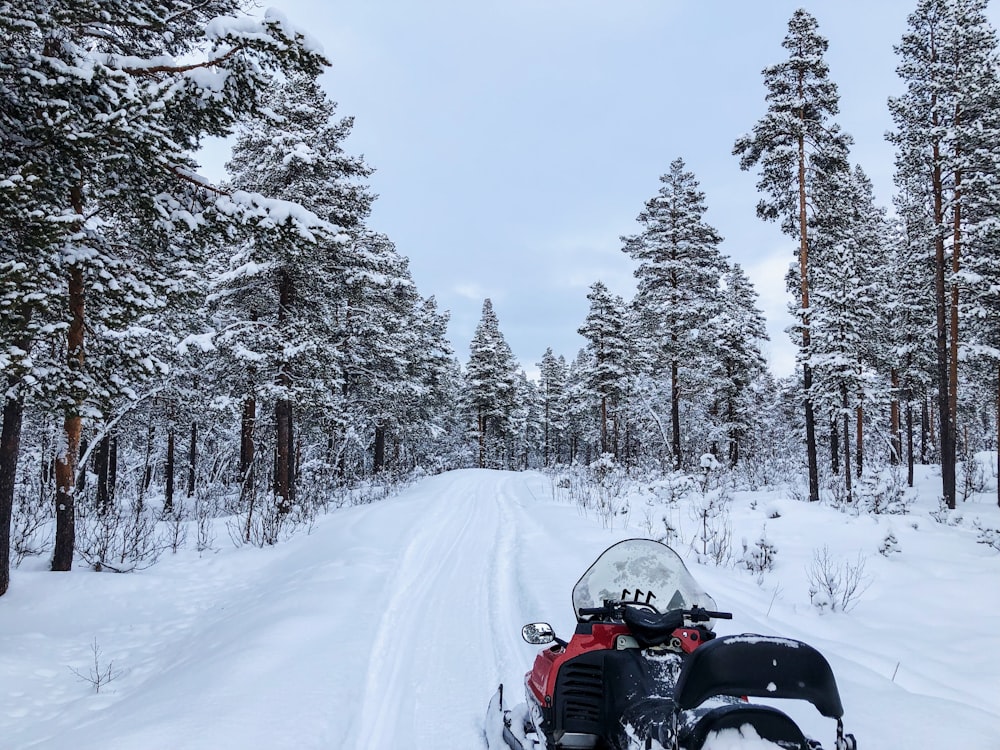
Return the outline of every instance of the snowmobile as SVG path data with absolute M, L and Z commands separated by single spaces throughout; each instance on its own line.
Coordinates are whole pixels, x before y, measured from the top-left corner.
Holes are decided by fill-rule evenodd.
M 508 708 L 502 683 L 491 701 L 487 713 L 486 733 L 489 750 L 710 750 L 713 745 L 733 742 L 789 750 L 823 750 L 820 743 L 807 737 L 787 714 L 773 706 L 748 702 L 750 698 L 807 700 L 824 716 L 837 720 L 834 750 L 856 750 L 855 738 L 844 732 L 842 704 L 830 665 L 817 650 L 800 641 L 759 635 L 716 636 L 712 628 L 716 619 L 731 619 L 695 581 L 676 552 L 658 541 L 630 538 L 606 549 L 576 583 L 571 596 L 578 626 L 569 642 L 558 638 L 548 623 L 531 623 L 522 628 L 522 638 L 532 645 L 550 645 L 537 654 L 532 669 L 524 676 L 526 701 Z

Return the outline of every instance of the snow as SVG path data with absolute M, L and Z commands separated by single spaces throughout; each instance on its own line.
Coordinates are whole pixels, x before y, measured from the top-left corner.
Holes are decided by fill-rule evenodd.
M 703 750 L 780 750 L 780 746 L 767 740 L 762 739 L 752 725 L 745 725 L 738 729 L 727 729 L 711 733 L 706 739 Z
M 560 498 L 549 479 L 541 474 L 466 470 L 429 477 L 381 503 L 344 508 L 321 518 L 314 529 L 271 548 L 233 547 L 220 520 L 213 551 L 181 550 L 141 573 L 47 572 L 45 559 L 30 558 L 13 571 L 11 588 L 0 602 L 0 746 L 14 748 L 138 749 L 175 748 L 483 748 L 483 716 L 499 682 L 506 684 L 506 702 L 520 701 L 524 676 L 537 649 L 520 640 L 522 624 L 547 620 L 565 638 L 574 626 L 569 594 L 580 575 L 608 545 L 648 533 L 625 515 L 607 529 L 601 519 Z M 891 521 L 791 500 L 773 491 L 734 493 L 731 519 L 735 533 L 754 534 L 766 520 L 768 537 L 778 550 L 774 569 L 757 577 L 737 568 L 698 564 L 689 543 L 675 545 L 694 577 L 734 619 L 715 623 L 718 634 L 756 633 L 804 640 L 822 651 L 834 668 L 845 707 L 845 727 L 864 747 L 996 749 L 1000 730 L 1000 595 L 1000 553 L 976 541 L 973 517 L 994 528 L 1000 524 L 994 497 L 965 504 L 966 524 L 951 526 L 930 519 L 930 500 L 891 520 L 901 551 L 888 559 L 876 553 Z M 848 560 L 864 552 L 873 584 L 849 613 L 819 611 L 809 603 L 807 575 L 816 547 Z M 774 701 L 798 720 L 806 733 L 831 748 L 836 727 L 810 706 Z M 746 727 L 713 735 L 711 750 L 773 749 Z M 121 673 L 98 692 L 70 670 L 88 675 L 97 643 L 100 665 Z M 697 521 L 680 522 L 682 536 L 689 539 Z M 923 476 L 926 497 L 933 498 L 933 476 Z M 781 507 L 781 517 L 769 519 L 764 508 Z

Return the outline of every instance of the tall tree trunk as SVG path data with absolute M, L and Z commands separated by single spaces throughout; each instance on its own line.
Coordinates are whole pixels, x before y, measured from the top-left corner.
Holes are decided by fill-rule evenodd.
M 283 398 L 277 400 L 275 406 L 276 444 L 274 482 L 274 489 L 278 513 L 288 513 L 291 509 L 291 446 L 292 410 L 290 400 Z
M 2 432 L 0 430 L 0 597 L 6 592 L 9 586 L 10 574 L 10 537 L 17 464 L 19 453 L 23 411 L 23 401 L 19 394 L 4 399 Z M 16 378 L 8 376 L 6 393 L 10 394 L 16 386 Z
M 95 457 L 97 480 L 96 503 L 98 513 L 102 515 L 107 512 L 111 504 L 110 480 L 111 440 L 111 435 L 109 430 L 101 437 Z
M 111 438 L 109 449 L 108 482 L 108 487 L 109 499 L 113 502 L 116 495 L 116 491 L 118 467 L 118 444 L 117 433 L 113 432 Z
M 927 463 L 928 450 L 929 444 L 934 443 L 933 426 L 929 401 L 929 396 L 925 395 L 921 400 L 921 432 L 920 463 L 923 465 Z
M 485 468 L 485 436 L 486 422 L 485 415 L 481 407 L 480 408 L 478 414 L 478 427 L 479 449 L 479 468 Z
M 18 389 L 19 379 L 13 371 L 8 370 L 5 380 L 6 387 L 3 393 L 2 426 L 0 430 L 0 597 L 6 592 L 9 586 L 10 570 L 10 537 L 17 468 L 23 420 L 24 397 Z M 23 306 L 20 312 L 23 335 L 15 340 L 15 346 L 25 352 L 30 352 L 32 341 L 28 332 L 32 315 L 31 307 Z M 43 434 L 42 452 L 42 480 L 40 484 L 43 493 L 47 483 L 44 478 L 47 456 L 45 437 L 48 433 L 47 429 Z
M 143 508 L 145 495 L 151 485 L 153 469 L 152 464 L 154 433 L 154 424 L 152 408 L 149 414 L 147 426 L 147 436 L 142 481 L 137 496 L 137 504 L 139 509 Z
M 914 476 L 914 437 L 913 422 L 912 403 L 907 399 L 906 406 L 906 420 L 907 442 L 907 461 L 908 467 L 907 476 L 908 486 L 913 488 Z
M 730 426 L 729 433 L 729 460 L 730 466 L 734 466 L 738 463 L 740 456 L 740 441 L 742 437 L 741 428 L 735 426 L 736 412 L 735 399 L 729 398 L 727 402 L 726 416 L 727 422 Z
M 385 462 L 385 441 L 386 433 L 384 424 L 378 423 L 375 427 L 374 449 L 373 456 L 373 472 L 377 474 L 383 470 Z
M 843 431 L 844 447 L 845 488 L 847 496 L 847 502 L 851 503 L 853 499 L 852 492 L 852 480 L 851 461 L 850 438 L 850 413 L 846 385 L 842 385 Z
M 602 396 L 601 403 L 601 452 L 603 454 L 608 452 L 608 419 L 607 396 Z
M 71 571 L 75 544 L 75 509 L 74 504 L 82 425 L 82 419 L 76 408 L 68 407 L 64 419 L 64 450 L 56 459 L 56 524 L 53 555 L 51 566 L 52 571 Z M 70 267 L 68 297 L 71 318 L 67 340 L 67 368 L 70 372 L 81 371 L 84 365 L 85 301 L 84 273 L 81 266 L 77 264 Z M 80 204 L 81 200 L 75 188 L 74 193 L 74 203 Z M 82 204 L 77 213 L 82 216 Z
M 830 445 L 831 471 L 834 476 L 839 475 L 840 467 L 839 427 L 837 418 L 835 413 L 831 421 L 830 430 Z
M 951 410 L 951 387 L 949 358 L 946 279 L 946 257 L 944 236 L 941 232 L 944 222 L 944 187 L 942 175 L 942 157 L 938 135 L 932 146 L 932 177 L 933 215 L 935 230 L 935 291 L 936 325 L 935 348 L 937 357 L 936 368 L 938 391 L 939 431 L 939 447 L 942 471 L 942 496 L 948 508 L 955 509 L 956 466 L 954 422 Z M 936 131 L 941 126 L 935 92 L 931 97 L 932 124 Z M 936 62 L 936 51 L 932 51 L 932 62 Z
M 254 494 L 254 486 L 255 446 L 254 439 L 256 415 L 256 400 L 253 395 L 249 395 L 244 399 L 241 420 L 240 467 L 241 501 L 247 503 Z
M 801 134 L 798 139 L 799 232 L 800 236 L 799 261 L 802 321 L 803 380 L 806 438 L 809 490 L 809 500 L 815 502 L 819 500 L 818 457 L 817 452 L 814 415 L 811 390 L 812 380 L 811 367 L 808 360 L 810 347 L 809 290 L 808 262 L 809 256 L 807 224 L 806 167 L 805 140 Z M 800 71 L 799 78 L 799 95 L 804 96 L 802 75 Z M 800 112 L 800 119 L 804 119 L 804 112 Z
M 279 366 L 277 382 L 282 395 L 276 400 L 275 409 L 276 437 L 276 460 L 274 476 L 274 488 L 278 512 L 283 514 L 290 512 L 292 505 L 292 482 L 293 432 L 292 424 L 293 414 L 292 403 L 288 394 L 291 384 L 290 364 L 283 362 Z M 279 274 L 279 295 L 278 326 L 283 329 L 288 320 L 295 301 L 295 292 L 291 276 L 284 268 Z
M 997 486 L 997 498 L 998 506 L 1000 506 L 1000 364 L 998 364 L 997 376 L 997 415 L 996 413 L 997 421 L 997 475 L 998 479 Z
M 79 497 L 83 496 L 87 486 L 88 473 L 85 465 L 79 465 L 76 472 L 75 495 Z M 77 453 L 78 457 L 82 457 L 87 453 L 88 447 L 88 442 L 82 431 L 82 421 L 81 423 L 81 435 Z
M 672 447 L 674 470 L 680 471 L 682 464 L 679 409 L 680 398 L 679 389 L 679 368 L 677 360 L 671 361 L 671 421 Z
M 194 494 L 195 486 L 197 455 L 197 420 L 192 420 L 191 424 L 189 450 L 188 453 L 188 466 L 187 489 L 186 496 L 191 498 Z
M 547 394 L 544 404 L 544 413 L 543 432 L 544 436 L 543 441 L 543 464 L 547 469 L 549 466 L 549 434 L 550 412 L 550 399 Z
M 901 434 L 899 400 L 899 383 L 898 372 L 894 366 L 890 372 L 891 389 L 890 412 L 890 429 L 891 433 L 890 446 L 890 465 L 898 465 L 901 460 L 902 451 L 901 446 Z
M 613 433 L 612 446 L 612 451 L 616 461 L 620 460 L 620 434 L 621 416 L 620 401 L 616 398 L 614 405 L 612 424 Z
M 962 171 L 957 169 L 954 175 L 953 212 L 953 234 L 950 290 L 949 331 L 948 406 L 951 430 L 951 447 L 949 459 L 951 463 L 953 479 L 952 501 L 949 507 L 954 509 L 957 483 L 954 478 L 957 462 L 957 403 L 959 382 L 958 378 L 959 348 L 959 299 L 960 293 L 958 275 L 961 269 L 961 256 L 962 234 L 961 224 L 962 210 Z M 959 119 L 956 112 L 956 125 Z
M 163 509 L 165 513 L 171 513 L 173 509 L 174 481 L 175 465 L 175 436 L 176 428 L 173 416 L 173 408 L 171 405 L 167 431 L 167 440 L 165 468 L 165 489 Z
M 858 478 L 862 477 L 863 467 L 863 407 L 860 402 L 856 408 L 856 458 L 855 473 Z

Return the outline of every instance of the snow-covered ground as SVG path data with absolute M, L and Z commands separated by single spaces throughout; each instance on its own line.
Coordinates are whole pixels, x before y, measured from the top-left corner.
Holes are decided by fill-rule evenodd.
M 501 681 L 517 696 L 535 650 L 519 639 L 522 623 L 547 619 L 562 636 L 572 632 L 571 587 L 603 548 L 621 539 L 646 535 L 638 508 L 606 530 L 600 520 L 558 497 L 544 475 L 468 470 L 431 477 L 383 503 L 340 510 L 323 518 L 314 530 L 271 549 L 231 548 L 223 530 L 217 552 L 168 554 L 152 569 L 136 574 L 48 573 L 45 560 L 28 560 L 14 573 L 10 592 L 0 599 L 0 748 L 152 749 L 163 748 L 339 748 L 360 750 L 482 748 L 485 705 Z M 930 504 L 916 504 L 908 516 L 861 516 L 786 499 L 776 493 L 736 493 L 730 510 L 734 547 L 765 534 L 777 549 L 776 568 L 759 579 L 746 571 L 697 563 L 689 544 L 676 545 L 696 578 L 735 619 L 717 624 L 718 633 L 758 632 L 807 640 L 827 655 L 839 680 L 847 723 L 862 748 L 997 750 L 1000 746 L 1000 553 L 976 542 L 972 518 L 1000 527 L 995 498 L 987 496 L 960 509 L 966 520 L 958 527 L 939 524 L 929 517 Z M 810 604 L 808 574 L 816 550 L 826 545 L 832 561 L 855 563 L 861 553 L 871 585 L 850 612 L 820 612 Z M 832 738 L 833 724 L 807 706 L 791 712 L 826 746 Z M 117 675 L 98 692 L 70 670 L 90 675 L 97 643 L 100 665 Z M 877 553 L 890 528 L 900 550 L 887 559 Z M 695 520 L 681 518 L 681 535 L 694 536 Z

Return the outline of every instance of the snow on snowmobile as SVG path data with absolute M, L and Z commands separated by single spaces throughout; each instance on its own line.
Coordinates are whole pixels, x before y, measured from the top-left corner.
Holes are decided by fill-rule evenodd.
M 522 628 L 523 639 L 534 645 L 555 644 L 540 651 L 525 678 L 526 702 L 507 708 L 502 684 L 488 706 L 486 729 L 489 750 L 653 750 L 711 750 L 711 746 L 746 741 L 754 747 L 773 747 L 785 750 L 822 750 L 821 743 L 805 737 L 795 721 L 776 707 L 748 702 L 748 698 L 781 698 L 805 700 L 814 705 L 822 715 L 836 720 L 835 750 L 857 750 L 854 735 L 844 734 L 842 704 L 831 668 L 822 654 L 801 641 L 757 635 L 716 636 L 712 628 L 715 619 L 731 619 L 732 614 L 716 611 L 716 603 L 695 581 L 676 552 L 655 540 L 631 539 L 612 545 L 591 565 L 574 587 L 572 597 L 577 620 L 576 631 L 568 642 L 557 637 L 548 623 L 531 623 Z

